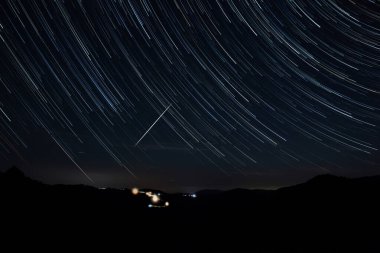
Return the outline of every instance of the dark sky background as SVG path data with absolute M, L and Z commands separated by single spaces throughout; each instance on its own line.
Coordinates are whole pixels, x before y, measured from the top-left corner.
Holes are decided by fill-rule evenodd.
M 152 187 L 170 191 L 191 191 L 206 188 L 271 188 L 300 182 L 318 174 L 328 173 L 347 176 L 379 175 L 380 147 L 380 1 L 290 1 L 249 0 L 245 1 L 215 1 L 83 0 L 31 1 L 0 0 L 0 169 L 5 170 L 12 165 L 17 165 L 28 175 L 48 183 L 79 183 L 117 187 Z

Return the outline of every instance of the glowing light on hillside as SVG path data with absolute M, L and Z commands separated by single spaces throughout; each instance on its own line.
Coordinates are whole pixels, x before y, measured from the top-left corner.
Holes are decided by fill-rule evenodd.
M 156 203 L 160 201 L 160 200 L 159 196 L 155 195 L 152 195 L 151 200 L 153 203 Z
M 137 195 L 139 193 L 139 189 L 137 188 L 132 188 L 132 190 L 131 190 L 133 195 Z

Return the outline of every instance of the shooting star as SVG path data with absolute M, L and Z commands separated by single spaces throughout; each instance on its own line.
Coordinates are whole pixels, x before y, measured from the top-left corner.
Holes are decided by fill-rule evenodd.
M 136 143 L 135 146 L 137 146 L 141 141 L 149 132 L 159 120 L 166 112 L 171 106 L 171 104 L 169 104 L 169 105 L 163 112 L 154 122 L 142 136 Z

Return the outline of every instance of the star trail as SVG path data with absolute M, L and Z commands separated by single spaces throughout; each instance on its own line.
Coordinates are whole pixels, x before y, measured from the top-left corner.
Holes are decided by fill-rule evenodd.
M 151 1 L 147 0 L 54 0 L 1 0 L 0 5 L 0 163 L 6 166 L 13 164 L 23 167 L 47 180 L 78 181 L 89 184 L 154 186 L 164 189 L 182 189 L 188 187 L 237 187 L 276 186 L 316 174 L 362 175 L 377 174 L 379 169 L 380 79 L 380 2 L 367 0 L 358 1 L 254 0 L 218 0 L 214 1 L 192 0 Z

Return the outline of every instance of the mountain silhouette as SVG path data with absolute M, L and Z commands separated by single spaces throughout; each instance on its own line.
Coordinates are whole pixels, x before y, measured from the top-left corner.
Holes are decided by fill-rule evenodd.
M 102 243 L 110 250 L 110 245 L 117 245 L 129 249 L 136 248 L 139 253 L 160 248 L 173 252 L 346 252 L 350 251 L 363 252 L 379 252 L 380 246 L 377 231 L 380 226 L 380 209 L 378 204 L 380 195 L 380 176 L 350 179 L 331 175 L 321 175 L 300 184 L 275 190 L 258 190 L 236 189 L 227 191 L 207 190 L 198 192 L 195 199 L 187 194 L 170 194 L 153 190 L 149 190 L 160 195 L 161 201 L 171 203 L 167 208 L 150 208 L 151 199 L 143 194 L 133 195 L 130 190 L 103 189 L 82 185 L 47 185 L 26 177 L 22 171 L 14 167 L 0 175 L 0 197 L 2 228 L 10 235 L 14 232 L 17 236 L 10 239 L 35 241 L 63 239 L 57 244 L 76 243 L 84 243 L 76 239 L 88 236 L 92 239 L 85 246 Z
M 23 172 L 18 168 L 14 166 L 13 166 L 4 173 L 6 177 L 15 178 L 15 179 L 18 178 L 19 180 L 23 178 L 25 178 L 25 176 Z

